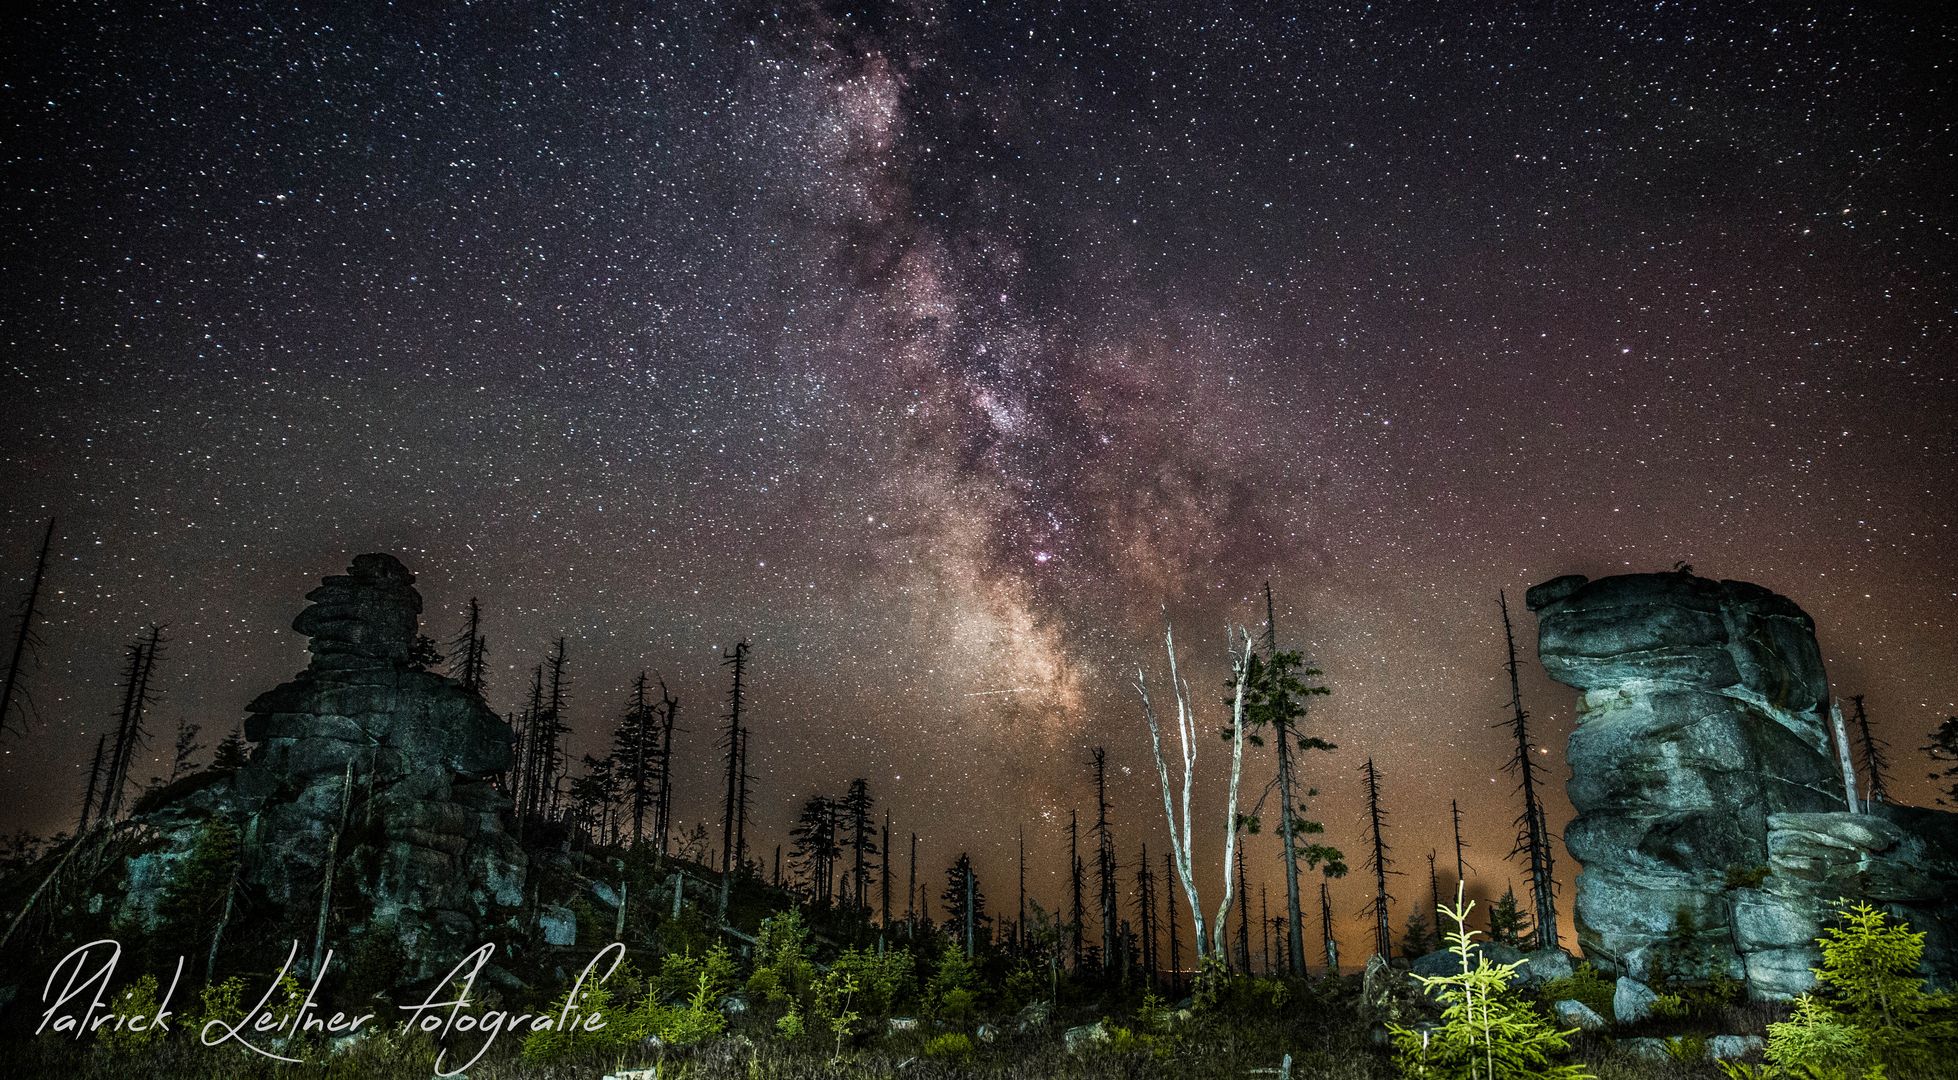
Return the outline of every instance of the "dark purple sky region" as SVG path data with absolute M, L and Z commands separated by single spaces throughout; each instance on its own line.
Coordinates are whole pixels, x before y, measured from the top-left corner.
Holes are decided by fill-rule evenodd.
M 1109 747 L 1123 860 L 1164 841 L 1145 732 L 1126 679 L 1139 660 L 1160 679 L 1165 604 L 1202 687 L 1220 685 L 1225 625 L 1259 626 L 1265 579 L 1278 591 L 1281 639 L 1307 650 L 1333 687 L 1314 722 L 1340 749 L 1312 760 L 1332 842 L 1359 846 L 1358 764 L 1380 765 L 1409 902 L 1459 795 L 1484 886 L 1511 878 L 1497 590 L 1509 589 L 1533 657 L 1520 590 L 1551 575 L 1694 567 L 1783 591 L 1816 616 L 1837 691 L 1864 694 L 1910 798 L 1931 796 L 1913 748 L 1958 704 L 1954 303 L 1952 25 L 1877 7 L 1634 5 L 692 5 L 468 7 L 69 5 L 13 18 L 1 38 L 0 567 L 18 597 L 46 516 L 62 518 L 29 732 L 0 744 L 0 819 L 41 832 L 72 826 L 91 745 L 112 714 L 119 648 L 153 621 L 168 624 L 158 727 L 193 718 L 214 742 L 252 696 L 303 665 L 303 639 L 285 629 L 314 581 L 366 550 L 393 551 L 421 575 L 431 635 L 447 638 L 470 594 L 485 601 L 495 705 L 511 709 L 551 638 L 568 636 L 578 748 L 596 750 L 636 670 L 662 671 L 683 700 L 679 816 L 714 821 L 721 648 L 750 638 L 760 839 L 772 848 L 800 800 L 864 775 L 938 868 L 969 848 L 996 897 L 1010 890 L 1015 826 L 1027 826 L 1037 895 L 1060 897 L 1067 810 L 1091 805 L 1087 749 Z M 1559 779 L 1575 694 L 1532 674 L 1524 685 Z M 1356 931 L 1365 886 L 1351 878 L 1334 891 Z M 1251 875 L 1276 883 L 1276 847 L 1257 838 Z

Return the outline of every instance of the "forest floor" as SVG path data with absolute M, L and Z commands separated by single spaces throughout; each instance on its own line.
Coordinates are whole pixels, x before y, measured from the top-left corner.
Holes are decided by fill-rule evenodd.
M 1111 1037 L 1068 1049 L 1060 1023 L 1018 1033 L 1006 1025 L 988 1040 L 970 1039 L 947 1050 L 941 1032 L 923 1029 L 858 1036 L 838 1044 L 813 1036 L 789 1040 L 759 1016 L 736 1016 L 727 1032 L 684 1052 L 621 1052 L 615 1049 L 562 1053 L 543 1061 L 525 1057 L 516 1038 L 506 1039 L 461 1072 L 470 1080 L 596 1080 L 623 1072 L 633 1080 L 651 1080 L 655 1074 L 630 1071 L 658 1068 L 658 1080 L 1153 1080 L 1274 1078 L 1287 1075 L 1298 1080 L 1392 1080 L 1399 1075 L 1382 1040 L 1356 1013 L 1357 976 L 1303 985 L 1292 999 L 1263 1009 L 1238 1007 L 1198 1014 L 1157 1035 L 1136 1035 L 1132 1014 L 1103 1021 Z M 273 1061 L 233 1046 L 201 1047 L 193 1035 L 179 1031 L 156 1046 L 119 1050 L 53 1037 L 13 1038 L 0 1043 L 1 1080 L 44 1076 L 75 1080 L 190 1077 L 230 1080 L 289 1078 L 425 1080 L 436 1074 L 433 1045 L 387 1031 L 336 1052 L 324 1045 L 305 1048 L 301 1065 Z M 1723 1080 L 1725 1074 L 1713 1062 L 1644 1058 L 1607 1035 L 1580 1035 L 1565 1061 L 1584 1066 L 1598 1080 Z M 1072 1019 L 1091 1023 L 1091 1011 Z M 445 1069 L 464 1063 L 452 1056 Z

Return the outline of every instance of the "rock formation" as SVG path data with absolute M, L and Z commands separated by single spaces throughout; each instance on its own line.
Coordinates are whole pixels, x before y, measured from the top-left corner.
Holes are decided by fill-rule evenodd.
M 1784 998 L 1808 988 L 1819 956 L 1813 942 L 1838 896 L 1887 905 L 1930 934 L 1927 960 L 1948 972 L 1958 913 L 1958 846 L 1949 814 L 1890 807 L 1850 814 L 1828 734 L 1829 689 L 1811 619 L 1790 600 L 1754 585 L 1674 573 L 1555 579 L 1530 589 L 1528 602 L 1539 618 L 1539 654 L 1549 676 L 1584 692 L 1569 749 L 1569 796 L 1578 816 L 1565 830 L 1566 847 L 1580 864 L 1575 911 L 1581 948 L 1602 971 L 1642 979 L 1723 975 L 1744 979 L 1756 998 Z
M 120 833 L 153 840 L 128 856 L 119 920 L 157 931 L 158 905 L 211 821 L 229 822 L 240 835 L 237 874 L 249 926 L 233 925 L 226 939 L 249 938 L 276 963 L 291 939 L 300 939 L 302 963 L 310 958 L 328 865 L 333 867 L 333 905 L 327 944 L 344 957 L 374 943 L 406 960 L 402 978 L 418 978 L 447 967 L 512 922 L 523 899 L 526 859 L 506 824 L 508 801 L 491 780 L 512 766 L 512 732 L 478 695 L 418 664 L 420 598 L 411 573 L 391 555 L 357 556 L 346 575 L 326 577 L 292 625 L 310 638 L 311 662 L 294 678 L 250 702 L 244 732 L 256 745 L 248 763 L 234 774 L 206 773 L 156 795 Z M 212 931 L 202 924 L 187 929 L 201 938 Z
M 522 900 L 524 856 L 502 821 L 507 800 L 489 781 L 512 766 L 509 726 L 461 684 L 413 664 L 421 605 L 412 574 L 390 554 L 357 556 L 347 575 L 326 577 L 292 627 L 310 638 L 311 664 L 295 678 L 248 704 L 245 735 L 257 744 L 251 763 L 236 779 L 240 792 L 260 804 L 256 833 L 278 849 L 276 858 L 258 860 L 253 877 L 276 900 L 293 904 L 318 885 L 325 853 L 346 809 L 350 833 L 365 845 L 352 853 L 355 887 L 369 906 L 365 921 L 390 927 L 410 952 L 444 954 L 443 945 L 471 948 L 494 908 L 515 908 Z

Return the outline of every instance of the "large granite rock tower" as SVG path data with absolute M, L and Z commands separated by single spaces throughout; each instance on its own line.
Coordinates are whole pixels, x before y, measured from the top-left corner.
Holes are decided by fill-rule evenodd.
M 1528 603 L 1539 619 L 1539 654 L 1549 676 L 1584 692 L 1569 750 L 1570 798 L 1578 816 L 1565 830 L 1566 847 L 1580 864 L 1575 910 L 1580 946 L 1603 971 L 1645 979 L 1723 974 L 1744 979 L 1756 998 L 1784 998 L 1808 988 L 1819 957 L 1813 942 L 1838 896 L 1887 905 L 1930 934 L 1927 958 L 1935 970 L 1949 971 L 1958 920 L 1958 837 L 1950 815 L 1895 806 L 1850 813 L 1829 732 L 1829 689 L 1811 619 L 1791 601 L 1755 585 L 1675 573 L 1556 579 L 1530 589 Z
M 490 780 L 511 767 L 511 730 L 474 692 L 415 663 L 421 605 L 412 574 L 390 554 L 357 556 L 346 575 L 326 577 L 292 627 L 311 638 L 308 669 L 249 703 L 245 732 L 258 746 L 234 782 L 239 797 L 256 810 L 247 838 L 249 878 L 273 901 L 292 909 L 317 896 L 329 848 L 338 852 L 337 872 L 362 903 L 362 910 L 346 912 L 356 931 L 393 934 L 410 955 L 448 964 L 481 941 L 485 927 L 521 903 L 526 860 L 503 820 L 507 802 Z

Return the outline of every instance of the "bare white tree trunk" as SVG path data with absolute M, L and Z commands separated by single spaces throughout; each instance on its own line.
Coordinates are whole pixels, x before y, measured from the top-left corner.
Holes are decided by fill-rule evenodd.
M 1233 901 L 1235 855 L 1239 828 L 1239 798 L 1245 736 L 1245 679 L 1248 674 L 1253 650 L 1253 642 L 1249 632 L 1239 629 L 1244 644 L 1242 655 L 1233 658 L 1232 745 L 1232 762 L 1225 815 L 1226 836 L 1222 872 L 1224 880 L 1223 896 L 1212 929 L 1214 937 L 1212 951 L 1219 956 L 1226 955 L 1226 939 L 1229 914 Z
M 1226 809 L 1226 836 L 1223 867 L 1224 892 L 1214 920 L 1206 920 L 1193 869 L 1193 821 L 1191 808 L 1196 762 L 1196 715 L 1187 683 L 1181 677 L 1171 627 L 1166 625 L 1165 644 L 1170 666 L 1170 679 L 1176 706 L 1177 733 L 1182 767 L 1180 808 L 1173 790 L 1164 753 L 1161 725 L 1151 699 L 1143 669 L 1138 665 L 1135 682 L 1149 730 L 1171 841 L 1171 856 L 1193 920 L 1195 948 L 1199 958 L 1213 952 L 1221 955 L 1234 886 L 1233 870 L 1238 822 L 1238 807 L 1244 737 L 1243 695 L 1237 695 L 1233 703 L 1232 765 Z M 1239 629 L 1244 641 L 1243 654 L 1233 656 L 1233 684 L 1241 686 L 1248 669 L 1253 647 L 1249 633 Z
M 1832 700 L 1830 708 L 1835 745 L 1842 772 L 1847 809 L 1853 813 L 1861 812 L 1867 809 L 1859 803 L 1856 774 L 1843 716 L 1839 703 Z

